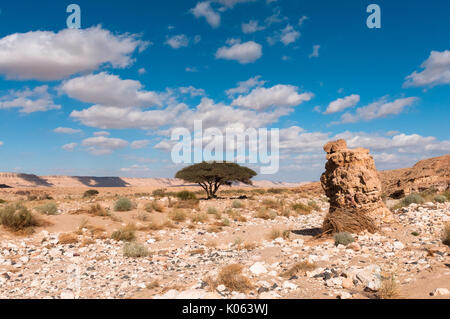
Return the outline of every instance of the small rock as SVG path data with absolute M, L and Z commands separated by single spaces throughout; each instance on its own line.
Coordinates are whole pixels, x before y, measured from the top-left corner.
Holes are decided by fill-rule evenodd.
M 441 296 L 450 295 L 450 291 L 446 288 L 436 288 L 431 294 L 431 296 Z
M 251 273 L 258 275 L 262 274 L 267 273 L 267 269 L 264 267 L 263 263 L 259 262 L 257 262 L 251 266 L 250 269 Z

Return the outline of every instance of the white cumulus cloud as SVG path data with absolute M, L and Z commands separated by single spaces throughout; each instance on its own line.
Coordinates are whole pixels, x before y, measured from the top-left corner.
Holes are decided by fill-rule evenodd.
M 254 109 L 261 110 L 274 106 L 281 107 L 290 107 L 299 105 L 303 102 L 311 100 L 313 96 L 311 92 L 299 94 L 297 87 L 290 85 L 276 85 L 276 86 L 269 88 L 260 87 L 252 90 L 251 93 L 245 96 L 240 96 L 233 101 L 232 105 Z
M 82 145 L 87 147 L 87 150 L 91 153 L 95 155 L 106 155 L 111 154 L 114 150 L 122 149 L 128 146 L 128 142 L 122 139 L 116 138 L 110 138 L 102 136 L 96 136 L 98 137 L 93 137 L 82 140 Z
M 412 87 L 429 86 L 431 87 L 442 84 L 450 84 L 450 50 L 446 50 L 442 52 L 436 51 L 432 51 L 428 59 L 421 64 L 421 66 L 424 70 L 420 72 L 415 71 L 410 75 L 406 77 L 406 82 L 404 83 L 404 87 Z
M 347 108 L 353 107 L 357 105 L 358 104 L 360 100 L 360 96 L 356 94 L 351 95 L 344 98 L 340 98 L 330 103 L 327 108 L 325 112 L 325 114 L 329 114 L 339 112 Z
M 206 1 L 202 2 L 198 2 L 194 8 L 189 11 L 197 18 L 199 18 L 204 17 L 209 25 L 214 28 L 216 28 L 220 26 L 221 20 L 220 14 L 219 14 L 211 7 L 211 3 L 209 1 Z
M 262 46 L 254 41 L 250 41 L 243 43 L 236 43 L 230 46 L 225 46 L 218 49 L 216 53 L 216 58 L 218 59 L 235 60 L 242 64 L 246 64 L 254 62 L 259 59 L 262 55 Z
M 131 80 L 124 80 L 117 76 L 104 72 L 97 74 L 93 74 L 79 77 L 63 82 L 60 88 L 62 92 L 66 93 L 70 97 L 84 102 L 105 105 L 121 107 L 138 107 L 161 106 L 163 98 L 160 94 L 150 91 L 143 90 L 143 86 L 139 81 Z
M 63 127 L 59 127 L 52 130 L 56 133 L 67 134 L 74 134 L 81 133 L 82 131 L 78 129 L 69 128 Z
M 33 31 L 25 33 L 15 33 L 0 39 L 0 74 L 4 74 L 9 79 L 59 80 L 81 72 L 92 71 L 105 64 L 109 64 L 120 69 L 126 67 L 134 63 L 131 55 L 136 49 L 143 50 L 149 43 L 139 40 L 137 36 L 128 34 L 116 35 L 98 26 L 86 29 L 65 29 L 56 33 L 51 31 Z
M 7 96 L 0 97 L 0 109 L 19 108 L 21 113 L 25 113 L 42 112 L 50 110 L 60 109 L 61 105 L 55 104 L 51 95 L 48 91 L 48 85 L 43 85 L 30 90 L 31 89 L 26 88 L 22 90 L 11 90 Z

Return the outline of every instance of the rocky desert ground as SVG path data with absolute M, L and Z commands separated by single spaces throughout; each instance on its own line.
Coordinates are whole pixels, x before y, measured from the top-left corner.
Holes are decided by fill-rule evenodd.
M 200 188 L 173 186 L 164 188 L 140 186 L 122 187 L 59 187 L 55 186 L 13 187 L 0 190 L 0 210 L 15 209 L 31 213 L 33 220 L 29 227 L 0 227 L 0 298 L 240 298 L 263 299 L 284 298 L 450 298 L 450 249 L 448 245 L 450 214 L 450 192 L 429 187 L 399 198 L 383 197 L 383 202 L 392 214 L 392 219 L 381 223 L 375 233 L 364 231 L 357 234 L 342 233 L 321 236 L 321 229 L 330 207 L 330 199 L 314 184 L 292 187 L 242 187 L 223 188 L 218 199 L 206 200 Z

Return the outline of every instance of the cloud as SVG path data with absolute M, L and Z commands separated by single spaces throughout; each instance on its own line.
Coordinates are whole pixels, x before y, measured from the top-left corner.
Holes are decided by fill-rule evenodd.
M 310 93 L 305 93 L 299 94 L 297 87 L 290 85 L 277 85 L 270 88 L 262 88 L 262 87 L 254 89 L 251 93 L 245 96 L 240 96 L 233 101 L 232 105 L 254 109 L 261 110 L 274 106 L 279 107 L 290 107 L 299 105 L 303 102 L 311 100 L 314 94 Z
M 313 49 L 312 53 L 309 56 L 309 58 L 315 57 L 319 57 L 319 50 L 321 46 L 319 45 L 315 45 L 314 44 Z
M 79 77 L 66 81 L 61 85 L 60 90 L 72 98 L 79 100 L 83 102 L 120 107 L 162 106 L 163 98 L 160 94 L 153 92 L 143 90 L 143 86 L 139 81 L 131 80 L 124 80 L 117 76 L 104 72 L 101 73 L 88 75 Z
M 427 86 L 432 87 L 445 84 L 450 84 L 450 51 L 448 50 L 442 52 L 434 51 L 431 52 L 429 58 L 420 65 L 424 70 L 420 72 L 415 71 L 410 75 L 406 77 L 406 80 L 403 86 L 406 87 L 416 87 Z
M 171 37 L 167 37 L 165 43 L 174 49 L 178 49 L 182 47 L 187 47 L 189 44 L 189 39 L 186 35 L 182 34 L 178 35 L 176 35 Z
M 178 88 L 179 92 L 182 94 L 188 94 L 192 97 L 201 96 L 205 96 L 206 94 L 204 89 L 199 89 L 192 86 L 188 86 L 190 87 L 182 87 Z
M 330 114 L 338 112 L 340 112 L 345 109 L 348 108 L 356 106 L 359 102 L 360 100 L 360 96 L 356 94 L 351 95 L 344 98 L 340 98 L 334 101 L 329 104 L 327 110 L 326 108 L 325 114 Z
M 142 75 L 147 73 L 147 72 L 145 68 L 140 68 L 138 71 L 139 74 Z
M 77 146 L 79 144 L 75 143 L 69 143 L 71 144 L 66 144 L 62 146 L 62 149 L 66 151 L 73 152 Z
M 48 91 L 48 85 L 44 85 L 42 86 L 38 86 L 31 90 L 27 88 L 23 90 L 11 90 L 7 96 L 0 97 L 0 109 L 19 108 L 21 113 L 45 112 L 44 111 L 60 109 L 62 105 L 56 105 L 54 102 L 52 97 Z
M 301 34 L 290 25 L 288 25 L 281 31 L 280 40 L 285 46 L 286 46 L 297 41 L 297 39 L 299 39 Z
M 97 131 L 99 132 L 94 132 L 93 135 L 96 136 L 109 136 L 110 134 L 109 132 L 105 131 Z
M 262 46 L 254 41 L 249 41 L 244 43 L 236 43 L 228 47 L 226 46 L 219 48 L 216 53 L 216 58 L 218 59 L 235 60 L 242 64 L 252 63 L 261 58 L 262 54 Z
M 130 146 L 131 146 L 132 149 L 141 149 L 145 148 L 149 145 L 150 141 L 148 140 L 135 140 L 137 141 L 133 141 Z
M 52 131 L 56 133 L 67 134 L 74 134 L 81 133 L 82 131 L 78 129 L 67 128 L 63 127 L 59 127 L 55 129 Z
M 383 97 L 383 98 L 375 102 L 363 107 L 356 109 L 356 114 L 346 113 L 341 116 L 341 123 L 354 123 L 363 120 L 368 121 L 373 119 L 386 117 L 390 115 L 396 115 L 402 113 L 406 107 L 412 106 L 415 102 L 419 100 L 417 97 L 401 98 L 395 100 L 391 102 L 388 102 L 387 97 Z
M 194 8 L 189 11 L 197 18 L 204 17 L 209 25 L 214 28 L 215 28 L 219 27 L 221 23 L 221 19 L 220 15 L 216 12 L 214 10 L 211 6 L 210 2 L 206 1 L 202 2 L 198 2 Z
M 0 74 L 4 75 L 9 79 L 17 79 L 24 80 L 29 79 L 44 80 L 59 80 L 81 72 L 93 71 L 105 64 L 111 65 L 116 68 L 125 68 L 134 62 L 130 55 L 137 49 L 142 50 L 147 46 L 148 42 L 141 41 L 137 36 L 128 34 L 116 35 L 98 26 L 86 29 L 64 29 L 56 33 L 49 31 L 34 31 L 26 33 L 15 33 L 0 39 Z
M 190 72 L 193 73 L 198 72 L 198 69 L 195 67 L 186 67 L 185 70 L 186 72 Z
M 251 20 L 247 23 L 242 23 L 242 32 L 246 34 L 252 33 L 266 29 L 266 27 L 264 26 L 260 26 L 258 21 L 256 20 Z
M 87 150 L 91 153 L 95 155 L 107 155 L 112 153 L 113 151 L 125 148 L 128 144 L 128 142 L 122 139 L 114 138 L 110 138 L 102 136 L 93 137 L 82 140 L 82 145 L 87 147 Z
M 146 166 L 138 165 L 134 164 L 136 165 L 132 165 L 131 167 L 123 168 L 120 169 L 121 172 L 132 173 L 138 173 L 147 172 L 151 170 Z
M 254 77 L 253 77 L 245 81 L 238 82 L 238 87 L 227 90 L 226 93 L 229 97 L 234 95 L 237 94 L 242 94 L 247 93 L 253 88 L 262 86 L 267 82 L 259 79 L 262 77 L 259 75 Z
M 253 2 L 257 0 L 215 0 L 215 2 L 217 2 L 221 4 L 226 8 L 229 9 L 229 8 L 233 8 L 236 4 L 243 3 Z
M 167 108 L 163 110 L 154 110 L 142 111 L 136 108 L 122 108 L 111 106 L 95 105 L 87 109 L 84 109 L 80 111 L 72 111 L 70 116 L 76 120 L 87 126 L 103 129 L 118 129 L 137 128 L 147 130 L 156 129 L 174 122 L 182 109 L 183 110 L 188 107 L 183 104 L 179 104 L 179 105 Z
M 298 26 L 302 26 L 305 21 L 310 19 L 308 18 L 310 17 L 304 16 L 303 16 L 299 19 Z
M 4 144 L 1 140 L 0 142 L 0 146 L 2 146 Z

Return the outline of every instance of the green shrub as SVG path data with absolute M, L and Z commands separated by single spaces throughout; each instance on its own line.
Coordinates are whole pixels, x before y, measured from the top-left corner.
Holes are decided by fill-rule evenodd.
M 169 215 L 169 216 L 173 221 L 180 222 L 184 222 L 186 220 L 187 216 L 187 215 L 184 211 L 180 210 L 173 210 Z
M 242 202 L 238 200 L 234 200 L 232 203 L 232 207 L 235 208 L 242 208 L 244 206 Z
M 16 231 L 25 229 L 30 227 L 37 226 L 37 221 L 32 214 L 26 207 L 19 203 L 15 203 L 17 204 L 12 204 L 0 209 L 0 223 L 6 227 Z
M 56 204 L 54 203 L 48 203 L 46 204 L 45 204 L 36 208 L 37 211 L 43 214 L 48 215 L 55 215 L 58 213 L 58 209 Z
M 443 203 L 447 201 L 447 197 L 443 195 L 437 195 L 434 197 L 434 201 L 439 203 Z
M 355 240 L 351 234 L 347 232 L 340 232 L 342 233 L 337 233 L 334 235 L 335 243 L 336 246 L 340 244 L 347 246 L 349 244 L 355 241 Z
M 313 210 L 318 211 L 320 211 L 320 206 L 314 201 L 312 200 L 308 202 L 308 206 Z
M 418 204 L 423 204 L 425 201 L 423 197 L 418 194 L 411 194 L 402 199 L 401 203 L 405 206 L 408 206 L 413 203 Z
M 207 212 L 209 214 L 215 215 L 219 213 L 218 212 L 217 208 L 213 207 L 208 207 Z
M 2 199 L 0 199 L 0 204 L 6 203 L 6 201 Z
M 271 188 L 266 191 L 269 193 L 276 194 L 280 194 L 284 192 L 285 192 L 285 190 L 280 188 Z
M 128 211 L 132 210 L 133 206 L 132 202 L 127 198 L 124 198 L 124 197 L 117 200 L 114 207 L 114 210 L 117 211 L 121 212 Z
M 310 214 L 312 210 L 311 206 L 303 204 L 304 203 L 296 203 L 292 205 L 292 209 L 297 212 L 297 213 L 307 215 L 305 214 Z
M 153 196 L 158 197 L 165 197 L 166 195 L 166 190 L 164 189 L 157 189 L 153 191 L 152 194 Z
M 205 213 L 200 213 L 196 214 L 195 213 L 192 217 L 191 215 L 191 221 L 195 223 L 199 222 L 202 223 L 203 223 L 208 220 L 208 215 Z
M 448 201 L 449 200 L 450 202 L 450 190 L 447 190 L 440 195 L 442 195 L 446 197 Z
M 185 190 L 183 191 L 179 191 L 181 192 L 176 193 L 176 197 L 181 200 L 195 200 L 197 199 L 196 195 L 192 192 Z
M 99 194 L 100 193 L 96 190 L 92 189 L 85 191 L 83 195 L 84 198 L 94 197 L 95 196 Z
M 135 242 L 130 242 L 132 243 L 126 243 L 123 248 L 123 254 L 125 257 L 136 258 L 142 257 L 146 257 L 150 254 L 149 253 L 148 249 L 143 245 Z

